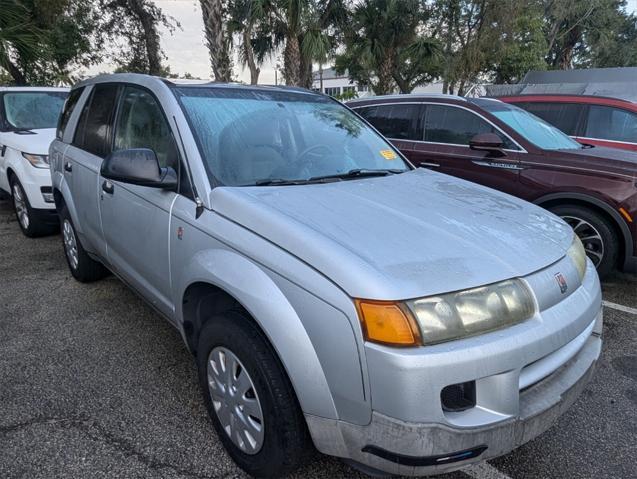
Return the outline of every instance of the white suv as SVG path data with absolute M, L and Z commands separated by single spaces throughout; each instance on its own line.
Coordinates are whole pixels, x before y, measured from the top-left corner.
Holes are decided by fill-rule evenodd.
M 12 197 L 19 225 L 26 236 L 33 237 L 49 233 L 57 229 L 58 221 L 53 198 L 48 160 L 48 148 L 55 136 L 59 116 L 68 93 L 68 89 L 59 88 L 9 87 L 0 87 L 0 191 L 7 193 Z

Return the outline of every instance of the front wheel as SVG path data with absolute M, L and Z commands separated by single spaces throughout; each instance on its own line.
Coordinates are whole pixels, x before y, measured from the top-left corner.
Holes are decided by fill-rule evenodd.
M 598 274 L 602 278 L 609 274 L 616 266 L 619 253 L 619 239 L 612 224 L 605 218 L 597 212 L 585 207 L 577 205 L 562 205 L 550 208 L 550 211 L 559 216 L 570 225 L 582 242 L 587 255 L 597 269 Z
M 49 225 L 43 224 L 37 219 L 36 211 L 32 207 L 22 185 L 17 177 L 13 176 L 10 181 L 11 195 L 16 216 L 20 228 L 24 235 L 31 238 L 50 234 L 56 229 Z
M 284 369 L 266 338 L 244 311 L 231 311 L 210 319 L 203 328 L 198 342 L 197 359 L 200 383 L 208 411 L 220 440 L 236 464 L 249 474 L 256 477 L 282 477 L 292 472 L 307 460 L 313 449 L 305 421 L 291 384 Z

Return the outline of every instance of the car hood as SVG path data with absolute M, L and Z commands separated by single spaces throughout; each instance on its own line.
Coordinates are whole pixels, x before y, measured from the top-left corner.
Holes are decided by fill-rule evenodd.
M 22 152 L 41 155 L 48 155 L 49 146 L 54 139 L 56 130 L 54 127 L 49 129 L 37 129 L 22 133 L 8 132 L 2 133 L 2 143 L 8 147 L 16 150 Z
M 211 194 L 211 203 L 214 210 L 275 243 L 325 275 L 353 297 L 394 300 L 420 297 L 473 287 L 528 274 L 551 264 L 564 256 L 572 241 L 573 231 L 559 218 L 531 204 L 491 189 L 449 176 L 425 170 L 415 170 L 398 175 L 314 185 L 267 187 L 218 187 Z
M 574 159 L 585 161 L 591 169 L 598 169 L 603 173 L 613 172 L 627 175 L 633 177 L 637 177 L 637 153 L 623 149 L 595 146 L 597 147 L 572 150 L 559 150 L 566 155 Z

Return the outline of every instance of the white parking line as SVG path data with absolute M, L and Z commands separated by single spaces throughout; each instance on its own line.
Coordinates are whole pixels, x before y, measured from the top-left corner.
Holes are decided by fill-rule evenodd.
M 478 464 L 470 466 L 461 470 L 464 473 L 475 479 L 511 479 L 511 478 L 486 462 L 483 462 Z
M 637 308 L 634 308 L 622 305 L 607 301 L 603 301 L 603 306 L 634 315 L 637 315 Z

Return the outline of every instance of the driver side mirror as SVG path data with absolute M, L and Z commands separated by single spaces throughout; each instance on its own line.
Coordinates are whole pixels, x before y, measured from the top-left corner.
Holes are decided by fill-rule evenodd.
M 504 144 L 501 138 L 497 135 L 493 133 L 483 133 L 474 136 L 470 141 L 469 145 L 472 150 L 485 151 L 499 154 L 501 156 L 506 156 L 506 154 L 503 150 L 504 148 Z
M 136 148 L 116 151 L 112 153 L 104 159 L 101 168 L 101 174 L 104 178 L 125 183 L 156 188 L 167 189 L 173 189 L 177 187 L 178 181 L 177 174 L 172 167 L 161 168 L 158 160 L 154 151 L 146 148 Z

